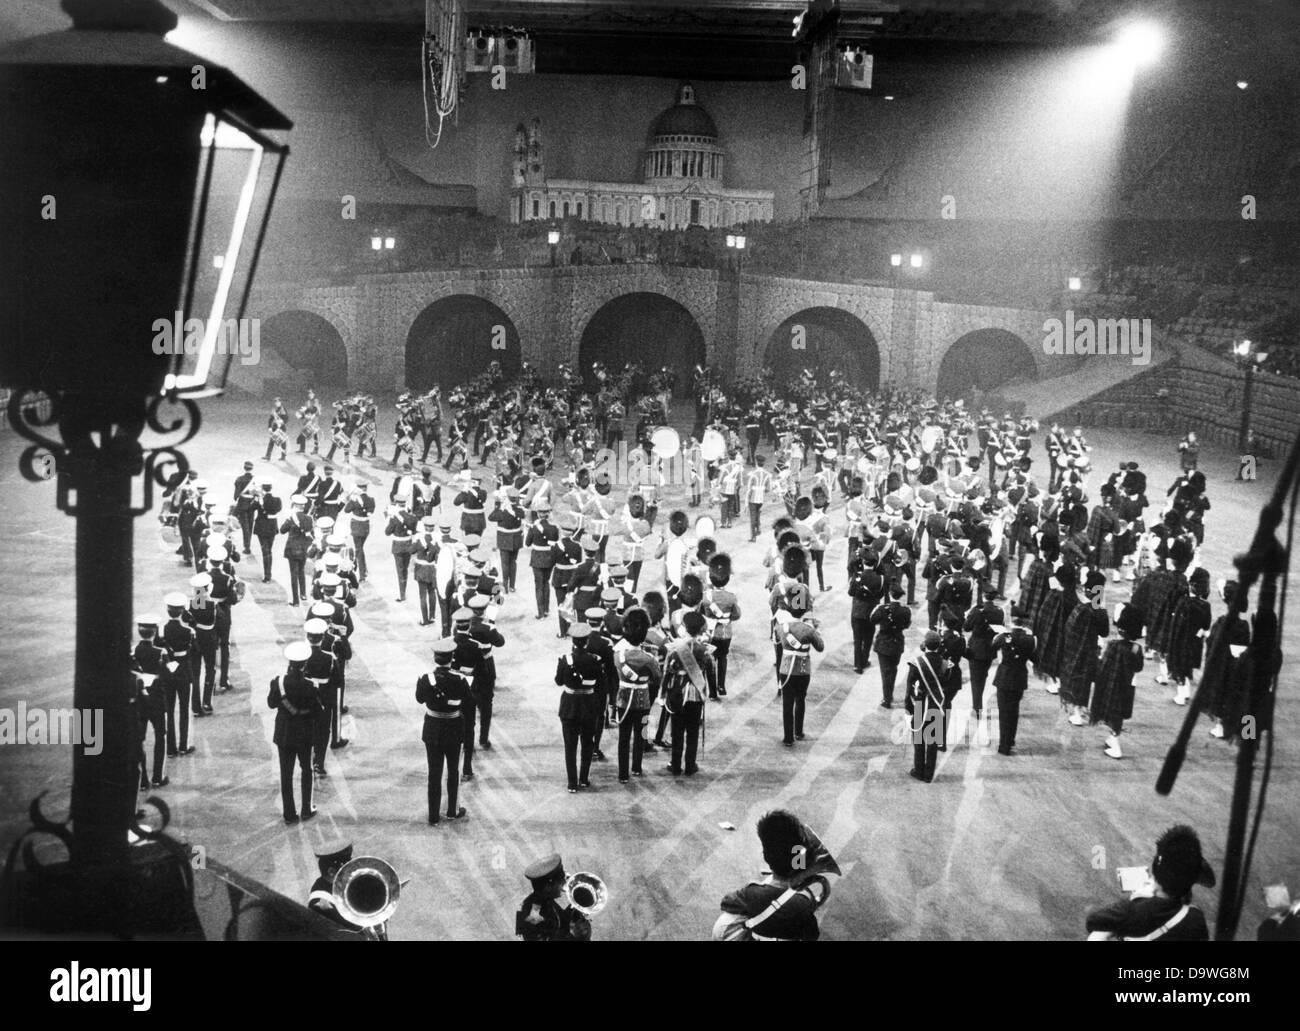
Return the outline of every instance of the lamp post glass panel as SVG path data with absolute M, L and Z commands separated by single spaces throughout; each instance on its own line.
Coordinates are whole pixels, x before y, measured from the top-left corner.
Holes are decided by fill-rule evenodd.
M 290 121 L 229 71 L 164 41 L 178 18 L 154 0 L 63 0 L 74 27 L 0 48 L 0 124 L 6 125 L 6 145 L 0 151 L 0 278 L 10 286 L 0 293 L 0 379 L 14 388 L 8 416 L 16 432 L 31 442 L 19 462 L 24 476 L 35 481 L 56 472 L 58 507 L 76 518 L 77 627 L 73 698 L 76 709 L 101 712 L 102 745 L 96 756 L 74 747 L 70 851 L 73 883 L 42 897 L 28 915 L 49 925 L 51 908 L 78 913 L 78 930 L 138 928 L 129 876 L 122 869 L 136 809 L 138 732 L 129 707 L 134 517 L 151 508 L 153 489 L 188 466 L 178 447 L 199 429 L 195 398 L 221 393 L 230 358 L 227 318 L 241 318 L 287 147 L 270 136 L 291 129 Z M 46 220 L 31 197 L 54 196 L 63 217 Z M 49 395 L 48 416 L 32 406 L 34 391 Z M 134 478 L 143 478 L 143 505 L 133 505 Z M 147 426 L 156 444 L 146 451 L 139 439 Z M 195 67 L 203 69 L 204 89 L 191 86 Z

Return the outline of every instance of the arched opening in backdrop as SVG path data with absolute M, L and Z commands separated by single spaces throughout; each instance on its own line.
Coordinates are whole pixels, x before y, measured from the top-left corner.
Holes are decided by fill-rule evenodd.
M 500 362 L 507 377 L 517 373 L 521 363 L 520 338 L 514 324 L 498 306 L 482 298 L 472 295 L 452 295 L 433 302 L 421 311 L 412 324 L 407 336 L 405 358 L 405 383 L 410 390 L 425 391 L 436 383 L 446 391 L 477 376 L 494 360 Z
M 333 324 L 321 315 L 305 310 L 290 310 L 278 313 L 261 321 L 259 331 L 264 367 L 271 377 L 286 385 L 309 387 L 319 390 L 345 387 L 348 381 L 348 356 L 343 339 Z
M 956 399 L 970 396 L 973 388 L 982 394 L 1015 382 L 1032 381 L 1039 377 L 1034 352 L 1018 335 L 1004 329 L 982 329 L 967 333 L 954 342 L 942 358 L 939 369 L 936 390 L 936 397 Z
M 692 393 L 696 366 L 706 363 L 706 343 L 702 332 L 693 315 L 681 304 L 663 295 L 646 292 L 639 292 L 618 297 L 606 303 L 595 312 L 582 334 L 579 350 L 579 371 L 587 382 L 591 382 L 590 370 L 594 362 L 601 361 L 612 371 L 622 369 L 627 362 L 639 362 L 647 377 L 666 366 L 677 374 L 676 397 L 689 398 Z
M 781 323 L 766 342 L 763 364 L 773 370 L 775 385 L 792 382 L 807 368 L 821 384 L 830 381 L 832 371 L 852 385 L 862 389 L 876 390 L 880 383 L 880 352 L 875 336 L 863 321 L 847 311 L 830 307 L 812 307 L 798 312 Z

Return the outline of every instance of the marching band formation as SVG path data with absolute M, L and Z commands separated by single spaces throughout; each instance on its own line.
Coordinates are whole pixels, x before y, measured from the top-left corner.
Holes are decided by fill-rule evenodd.
M 675 375 L 595 366 L 582 377 L 565 366 L 552 384 L 526 366 L 509 378 L 497 364 L 443 398 L 438 388 L 398 398 L 390 470 L 376 456 L 374 399 L 360 394 L 337 402 L 326 454 L 321 455 L 320 404 L 311 391 L 298 413 L 297 452 L 313 456 L 285 499 L 249 461 L 228 494 L 192 472 L 170 486 L 162 522 L 175 530 L 188 584 L 162 599 L 168 617 L 141 616 L 134 664 L 140 693 L 142 786 L 168 784 L 165 759 L 193 753 L 188 720 L 206 718 L 229 685 L 229 643 L 256 537 L 263 585 L 272 582 L 277 541 L 287 564 L 290 606 L 305 606 L 302 639 L 285 648 L 286 669 L 269 681 L 286 823 L 313 818 L 315 778 L 328 776 L 327 757 L 350 744 L 340 733 L 354 630 L 351 613 L 371 574 L 366 548 L 377 516 L 393 558 L 399 604 L 414 579 L 423 627 L 431 627 L 430 666 L 415 685 L 428 764 L 428 823 L 462 820 L 461 780 L 473 780 L 475 747 L 490 751 L 498 651 L 510 646 L 498 623 L 555 616 L 564 645 L 554 675 L 568 792 L 588 790 L 606 730 L 616 741 L 618 783 L 644 777 L 644 756 L 663 748 L 672 777 L 698 776 L 712 713 L 735 687 L 735 625 L 745 625 L 736 580 L 762 586 L 784 747 L 793 748 L 810 733 L 805 710 L 820 654 L 841 635 L 816 614 L 819 598 L 836 587 L 827 554 L 843 551 L 855 676 L 878 664 L 882 709 L 904 708 L 890 732 L 913 749 L 912 777 L 929 783 L 954 743 L 953 702 L 969 681 L 971 747 L 991 746 L 995 711 L 999 755 L 1014 756 L 1020 710 L 1035 683 L 1071 726 L 1103 725 L 1106 755 L 1118 760 L 1140 673 L 1154 670 L 1175 704 L 1186 704 L 1210 637 L 1227 634 L 1235 664 L 1251 637 L 1247 620 L 1211 619 L 1209 573 L 1197 559 L 1209 502 L 1194 448 L 1160 507 L 1136 461 L 1107 473 L 1093 468 L 1083 428 L 1048 427 L 1036 475 L 1036 421 L 899 391 L 866 392 L 806 373 L 794 383 L 740 382 L 723 392 L 711 370 L 697 369 L 694 424 L 684 443 L 669 421 Z M 1213 703 L 1216 736 L 1233 737 L 1246 674 L 1233 667 Z M 725 539 L 741 527 L 768 543 L 759 569 L 735 570 Z M 288 454 L 288 415 L 277 397 L 270 416 L 266 460 Z M 533 571 L 532 605 L 514 601 L 520 564 Z M 152 776 L 145 779 L 144 744 L 154 730 Z M 991 672 L 995 706 L 984 700 Z

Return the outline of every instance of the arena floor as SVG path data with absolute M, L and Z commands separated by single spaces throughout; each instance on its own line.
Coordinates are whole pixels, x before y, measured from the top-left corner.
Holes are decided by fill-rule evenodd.
M 535 622 L 528 571 L 504 609 L 492 752 L 475 754 L 476 780 L 460 791 L 470 819 L 430 828 L 425 821 L 425 761 L 414 681 L 429 666 L 436 627 L 420 628 L 417 592 L 396 604 L 395 576 L 381 527 L 367 550 L 373 573 L 354 612 L 356 659 L 349 668 L 347 749 L 330 755 L 331 776 L 319 784 L 317 820 L 291 828 L 282 823 L 266 682 L 283 669 L 282 648 L 301 634 L 302 609 L 289 608 L 285 562 L 277 553 L 275 585 L 254 577 L 235 615 L 230 693 L 215 697 L 216 717 L 197 722 L 197 753 L 168 763 L 172 784 L 160 791 L 172 808 L 175 832 L 231 867 L 303 900 L 316 873 L 313 849 L 322 839 L 342 835 L 411 879 L 389 928 L 392 939 L 500 939 L 512 936 L 514 910 L 528 889 L 523 866 L 552 850 L 562 852 L 568 871 L 594 871 L 610 885 L 610 905 L 593 923 L 600 939 L 700 939 L 708 936 L 722 894 L 743 884 L 762 864 L 753 824 L 768 808 L 789 807 L 820 833 L 844 869 L 821 923 L 828 939 L 1079 939 L 1086 909 L 1117 894 L 1116 867 L 1148 862 L 1156 834 L 1175 821 L 1199 829 L 1212 865 L 1221 870 L 1235 751 L 1198 728 L 1176 791 L 1164 800 L 1152 790 L 1158 767 L 1184 713 L 1145 671 L 1118 762 L 1103 756 L 1101 728 L 1071 728 L 1054 697 L 1035 686 L 1025 698 L 1015 758 L 963 741 L 943 755 L 931 786 L 910 779 L 911 747 L 891 741 L 892 714 L 880 709 L 878 672 L 852 673 L 843 537 L 827 553 L 829 592 L 816 603 L 828 642 L 809 691 L 808 739 L 789 750 L 780 745 L 780 713 L 772 682 L 759 544 L 740 523 L 719 538 L 734 559 L 742 608 L 725 702 L 711 706 L 699 777 L 667 775 L 663 753 L 647 757 L 646 779 L 618 785 L 610 735 L 590 793 L 567 795 L 553 672 L 561 647 L 554 620 Z M 73 521 L 55 510 L 53 484 L 29 485 L 18 474 L 19 440 L 7 429 L 0 438 L 1 534 L 10 546 L 0 569 L 0 707 L 70 705 L 73 637 Z M 1300 892 L 1300 819 L 1295 665 L 1288 661 L 1282 676 L 1275 768 L 1240 934 L 1251 937 L 1264 913 L 1261 886 L 1283 880 Z M 1217 580 L 1249 540 L 1278 463 L 1263 465 L 1258 483 L 1233 483 L 1236 456 L 1207 447 L 1202 462 L 1211 484 L 1204 560 Z M 25 825 L 29 799 L 48 789 L 47 812 L 66 812 L 71 760 L 66 748 L 0 747 L 0 845 L 5 849 Z M 186 449 L 193 465 L 225 493 L 246 459 L 260 460 L 265 444 L 261 405 L 204 402 L 204 430 Z M 163 593 L 183 586 L 188 575 L 151 514 L 136 522 L 136 611 L 160 611 Z M 1134 457 L 1147 469 L 1154 496 L 1177 474 L 1176 449 L 1168 437 L 1090 429 L 1097 469 Z M 384 461 L 354 467 L 386 495 L 393 473 Z M 304 467 L 301 457 L 272 465 L 282 494 Z M 640 587 L 660 586 L 662 565 L 647 562 Z M 1295 655 L 1300 637 L 1294 615 L 1286 628 L 1285 653 Z M 968 688 L 957 699 L 958 738 L 969 707 Z M 1218 893 L 1198 888 L 1200 903 L 1212 917 Z M 1107 586 L 1107 605 L 1127 597 L 1127 585 Z

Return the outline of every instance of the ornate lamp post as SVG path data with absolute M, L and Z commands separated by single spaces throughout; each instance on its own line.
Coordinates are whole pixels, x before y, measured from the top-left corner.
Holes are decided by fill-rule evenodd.
M 155 918 L 140 889 L 146 865 L 127 847 L 136 812 L 138 730 L 131 704 L 133 518 L 151 508 L 153 489 L 188 467 L 178 447 L 196 434 L 201 417 L 193 399 L 221 393 L 250 286 L 287 147 L 269 135 L 290 130 L 290 121 L 230 72 L 163 41 L 178 19 L 157 0 L 63 0 L 73 29 L 29 39 L 0 50 L 0 122 L 8 127 L 0 164 L 0 379 L 14 390 L 8 413 L 16 432 L 32 442 L 19 461 L 23 475 L 33 481 L 57 475 L 57 505 L 76 519 L 77 628 L 73 696 L 76 709 L 102 712 L 102 749 L 94 756 L 81 744 L 74 751 L 70 823 L 50 823 L 32 806 L 36 829 L 54 832 L 68 847 L 70 861 L 22 883 L 8 903 L 3 922 L 29 930 L 134 933 Z M 41 393 L 50 399 L 46 412 L 31 403 Z

